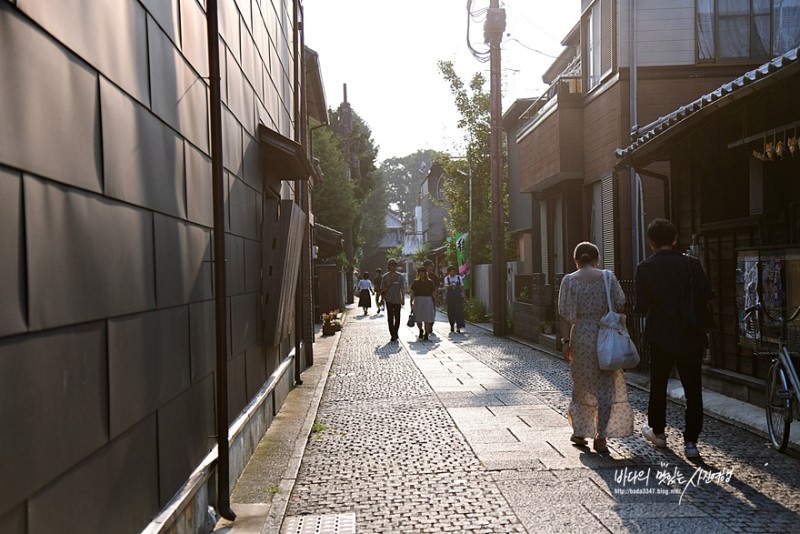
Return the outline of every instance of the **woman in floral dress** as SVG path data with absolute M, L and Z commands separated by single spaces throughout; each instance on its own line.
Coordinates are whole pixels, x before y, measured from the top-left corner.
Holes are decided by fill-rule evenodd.
M 570 365 L 573 387 L 572 399 L 569 407 L 568 416 L 573 429 L 572 442 L 580 446 L 585 446 L 589 437 L 593 438 L 593 448 L 602 454 L 608 452 L 606 438 L 630 436 L 633 432 L 633 413 L 628 398 L 626 386 L 622 370 L 603 371 L 599 368 L 596 348 L 600 319 L 608 310 L 602 270 L 597 268 L 599 261 L 599 250 L 593 243 L 583 242 L 575 246 L 574 257 L 577 270 L 562 279 L 559 296 L 559 308 L 564 358 Z M 623 311 L 625 302 L 625 295 L 616 277 L 611 275 L 611 299 L 616 311 Z

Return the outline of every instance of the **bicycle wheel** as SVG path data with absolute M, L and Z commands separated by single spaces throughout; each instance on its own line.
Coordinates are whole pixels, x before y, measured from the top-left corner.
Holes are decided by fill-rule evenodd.
M 773 445 L 778 451 L 783 452 L 788 444 L 792 413 L 791 399 L 786 376 L 781 361 L 775 361 L 771 366 L 768 373 L 766 384 L 766 411 L 769 434 Z

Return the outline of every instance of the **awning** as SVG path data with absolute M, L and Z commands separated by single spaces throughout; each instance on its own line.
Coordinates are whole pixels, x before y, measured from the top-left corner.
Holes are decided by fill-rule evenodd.
M 641 129 L 638 137 L 630 146 L 615 151 L 615 156 L 621 160 L 614 167 L 619 169 L 628 165 L 639 167 L 657 160 L 669 141 L 685 134 L 688 129 L 698 124 L 719 109 L 764 89 L 800 70 L 800 62 L 797 57 L 800 49 L 796 48 L 748 72 L 711 92 L 659 119 Z
M 258 127 L 258 133 L 263 157 L 265 161 L 267 178 L 273 184 L 277 181 L 279 187 L 280 181 L 308 180 L 313 171 L 304 147 L 300 144 L 269 128 L 262 123 Z

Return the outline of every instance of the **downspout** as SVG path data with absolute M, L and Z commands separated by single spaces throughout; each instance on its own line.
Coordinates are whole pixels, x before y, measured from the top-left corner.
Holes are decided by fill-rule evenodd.
M 217 462 L 217 510 L 222 517 L 232 521 L 237 517 L 230 507 L 228 394 L 227 371 L 227 302 L 225 240 L 225 219 L 222 139 L 219 46 L 219 28 L 217 0 L 207 0 L 207 34 L 209 62 L 210 108 L 211 159 L 212 167 L 213 217 L 214 237 L 213 241 L 214 263 L 216 356 L 216 384 Z
M 294 75 L 294 104 L 295 126 L 294 136 L 295 140 L 302 144 L 302 134 L 304 130 L 303 119 L 301 111 L 300 68 L 303 60 L 299 50 L 299 41 L 302 36 L 302 22 L 300 18 L 300 11 L 299 0 L 293 0 L 293 10 L 295 39 L 293 39 Z M 305 266 L 303 266 L 297 280 L 295 303 L 295 347 L 294 380 L 297 385 L 302 385 L 301 370 L 301 347 L 303 331 L 303 271 Z M 295 199 L 301 210 L 305 211 L 304 201 L 303 180 L 295 180 Z M 306 227 L 311 220 L 307 217 Z M 302 238 L 305 242 L 305 232 L 304 232 Z
M 629 67 L 630 93 L 630 116 L 631 140 L 638 136 L 638 70 L 636 48 L 636 9 L 635 0 L 629 0 L 629 55 L 630 63 Z M 631 224 L 632 268 L 635 269 L 642 257 L 642 252 L 640 244 L 640 219 L 642 210 L 639 201 L 640 197 L 639 193 L 640 183 L 635 168 L 630 166 L 630 188 Z

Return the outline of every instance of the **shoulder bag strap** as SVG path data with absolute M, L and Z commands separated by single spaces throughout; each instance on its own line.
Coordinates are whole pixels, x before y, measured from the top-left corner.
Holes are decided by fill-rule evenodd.
M 605 289 L 607 300 L 608 311 L 613 311 L 613 308 L 610 293 L 610 277 L 611 273 L 607 270 L 603 270 L 603 276 Z

